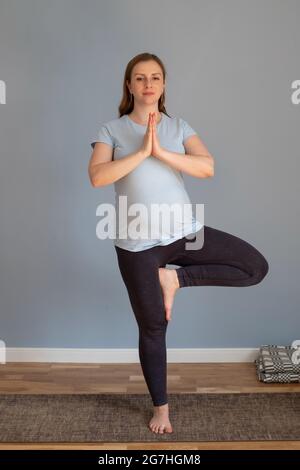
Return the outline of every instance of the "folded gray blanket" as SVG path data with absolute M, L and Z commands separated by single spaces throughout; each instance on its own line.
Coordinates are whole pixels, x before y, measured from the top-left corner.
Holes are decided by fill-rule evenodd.
M 300 364 L 293 363 L 292 355 L 296 350 L 290 346 L 268 345 L 264 345 L 260 347 L 259 354 L 255 361 L 257 375 L 259 380 L 264 382 L 271 383 L 280 382 L 278 383 L 300 382 Z

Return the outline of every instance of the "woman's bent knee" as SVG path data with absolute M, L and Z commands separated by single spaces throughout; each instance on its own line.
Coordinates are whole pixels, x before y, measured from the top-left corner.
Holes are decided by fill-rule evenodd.
M 249 281 L 249 285 L 255 285 L 260 283 L 266 276 L 269 270 L 269 265 L 266 259 L 261 255 L 259 260 L 256 264 L 254 271 Z

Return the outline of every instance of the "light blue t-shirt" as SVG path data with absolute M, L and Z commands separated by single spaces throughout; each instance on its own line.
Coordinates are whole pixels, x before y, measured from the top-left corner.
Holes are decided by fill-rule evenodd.
M 115 205 L 116 219 L 114 244 L 121 248 L 131 251 L 139 251 L 151 248 L 158 245 L 167 245 L 185 236 L 199 231 L 204 225 L 194 217 L 192 205 L 184 184 L 182 172 L 151 155 L 146 158 L 132 171 L 114 183 L 115 191 Z M 90 144 L 94 148 L 96 142 L 103 142 L 112 146 L 114 150 L 113 155 L 113 160 L 117 160 L 137 151 L 142 147 L 143 139 L 148 126 L 135 123 L 127 114 L 121 117 L 108 121 L 101 126 L 95 139 Z M 158 136 L 161 147 L 172 152 L 185 154 L 183 143 L 188 137 L 197 133 L 185 120 L 176 117 L 172 118 L 161 112 L 162 119 L 156 126 Z M 151 217 L 153 204 L 166 205 L 171 208 L 173 203 L 182 208 L 181 214 L 175 211 L 170 210 L 171 224 L 168 224 L 168 229 L 164 230 L 162 219 L 158 217 Z M 136 231 L 134 237 L 128 228 L 133 222 L 134 218 Z M 141 204 L 147 209 L 146 213 L 142 210 L 133 206 L 133 204 Z M 148 234 L 141 238 L 134 239 L 140 231 L 142 235 Z M 190 211 L 184 212 L 184 205 L 190 207 Z M 131 206 L 133 213 L 129 210 Z

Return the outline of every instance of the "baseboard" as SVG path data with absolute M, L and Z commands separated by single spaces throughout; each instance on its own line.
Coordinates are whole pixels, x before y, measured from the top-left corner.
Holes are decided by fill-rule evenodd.
M 117 349 L 61 348 L 8 348 L 6 350 L 6 362 L 35 362 L 92 363 L 139 363 L 138 349 Z M 259 348 L 172 348 L 167 348 L 167 359 L 168 363 L 178 363 L 241 362 L 253 362 L 259 352 Z

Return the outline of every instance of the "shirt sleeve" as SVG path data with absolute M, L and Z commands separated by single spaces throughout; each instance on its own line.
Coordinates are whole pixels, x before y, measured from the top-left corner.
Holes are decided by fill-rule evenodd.
M 192 135 L 197 135 L 197 133 L 184 119 L 180 118 L 180 121 L 182 129 L 182 136 L 183 134 L 182 142 L 183 142 L 189 137 Z
M 92 148 L 94 148 L 95 144 L 98 142 L 103 142 L 110 145 L 114 148 L 114 139 L 110 132 L 109 131 L 106 125 L 105 124 L 101 126 L 95 139 L 91 143 Z

